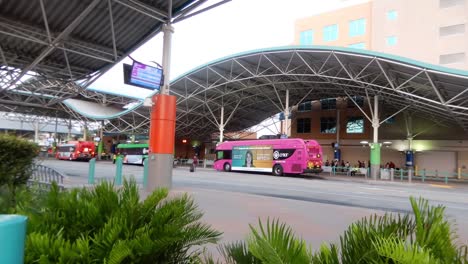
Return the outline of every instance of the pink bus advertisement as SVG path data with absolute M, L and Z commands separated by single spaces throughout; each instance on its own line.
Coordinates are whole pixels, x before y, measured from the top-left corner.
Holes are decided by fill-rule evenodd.
M 246 141 L 241 141 L 223 142 L 216 147 L 216 159 L 214 164 L 214 168 L 219 171 L 235 171 L 258 172 L 267 172 L 278 176 L 286 174 L 290 174 L 317 173 L 322 171 L 322 149 L 318 142 L 314 140 L 293 139 L 244 140 Z

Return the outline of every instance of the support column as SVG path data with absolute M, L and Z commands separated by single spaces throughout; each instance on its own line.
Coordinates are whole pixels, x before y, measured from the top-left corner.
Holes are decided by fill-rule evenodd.
M 414 138 L 412 126 L 412 119 L 411 115 L 405 115 L 406 126 L 407 132 L 408 148 L 406 152 L 405 163 L 406 167 L 408 170 L 413 168 L 414 166 L 414 152 L 412 147 L 413 145 L 413 138 Z
M 148 182 L 146 190 L 151 191 L 163 187 L 171 189 L 172 185 L 173 156 L 175 143 L 176 102 L 176 96 L 169 96 L 170 69 L 171 37 L 174 30 L 169 21 L 167 24 L 163 25 L 163 30 L 164 34 L 163 41 L 163 61 L 164 83 L 159 95 L 155 95 L 152 99 L 153 103 L 151 114 L 148 163 Z M 171 1 L 169 1 L 169 12 L 172 10 Z M 171 18 L 170 14 L 168 22 Z
M 283 133 L 289 138 L 290 137 L 289 116 L 289 90 L 286 90 L 286 99 L 284 113 L 285 118 L 283 124 L 284 124 L 284 128 L 282 132 Z
M 222 143 L 223 142 L 224 128 L 224 104 L 221 108 L 221 120 L 219 124 L 219 133 L 220 131 L 219 143 Z
M 58 135 L 58 117 L 56 116 L 55 124 L 54 139 L 54 151 L 56 146 L 57 145 Z
M 72 130 L 71 118 L 69 121 L 68 128 L 67 141 L 70 140 L 71 140 L 71 128 Z
M 380 168 L 381 156 L 380 145 L 378 142 L 378 129 L 380 125 L 379 123 L 378 106 L 378 95 L 374 96 L 374 111 L 372 119 L 373 133 L 373 142 L 370 147 L 371 151 L 370 161 L 371 165 L 370 164 L 371 170 L 371 176 L 374 180 L 378 179 Z
M 39 122 L 36 120 L 34 123 L 34 142 L 37 143 L 39 142 Z
M 87 124 L 86 121 L 83 127 L 83 141 L 87 141 L 87 131 L 88 133 L 87 129 L 88 131 L 87 126 Z
M 102 121 L 100 129 L 99 136 L 100 139 L 98 145 L 98 160 L 102 160 L 103 144 L 103 130 L 104 122 Z
M 338 161 L 342 160 L 339 140 L 340 140 L 339 136 L 340 126 L 340 111 L 337 107 L 336 118 L 336 143 L 333 147 L 334 153 L 334 159 L 338 160 Z

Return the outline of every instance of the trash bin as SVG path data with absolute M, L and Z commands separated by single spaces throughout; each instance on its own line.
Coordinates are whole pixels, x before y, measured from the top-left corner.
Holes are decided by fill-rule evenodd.
M 22 264 L 24 261 L 24 250 L 26 233 L 27 217 L 20 215 L 0 215 L 0 263 L 17 264 Z

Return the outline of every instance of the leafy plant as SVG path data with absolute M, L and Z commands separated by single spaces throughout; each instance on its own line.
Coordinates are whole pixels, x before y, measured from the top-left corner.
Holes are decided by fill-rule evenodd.
M 258 230 L 250 226 L 251 230 L 247 243 L 239 242 L 222 246 L 219 251 L 227 263 L 313 263 L 336 264 L 381 263 L 435 263 L 445 263 L 449 264 L 456 263 L 468 263 L 468 247 L 464 245 L 460 247 L 454 242 L 456 237 L 451 225 L 445 217 L 445 208 L 441 206 L 430 206 L 427 200 L 421 199 L 417 201 L 411 196 L 410 200 L 413 210 L 413 215 L 400 215 L 386 214 L 382 216 L 374 215 L 351 224 L 340 238 L 339 246 L 334 244 L 327 245 L 323 244 L 315 254 L 310 254 L 303 240 L 295 237 L 291 228 L 284 224 L 279 224 L 278 220 L 271 222 L 267 220 L 266 229 L 260 220 Z M 212 258 L 208 258 L 207 263 L 215 263 Z
M 20 211 L 29 217 L 29 224 L 26 245 L 25 263 L 192 263 L 198 260 L 201 253 L 201 247 L 208 243 L 214 243 L 218 241 L 221 233 L 200 222 L 202 215 L 191 198 L 186 195 L 169 199 L 167 189 L 160 189 L 150 194 L 144 201 L 140 201 L 139 191 L 135 182 L 129 182 L 125 181 L 124 186 L 118 190 L 110 183 L 104 182 L 90 190 L 85 188 L 68 191 L 60 191 L 57 185 L 53 185 L 50 191 L 42 201 L 42 207 L 40 211 L 21 206 Z
M 37 144 L 29 142 L 24 139 L 8 135 L 0 135 L 0 189 L 2 208 L 16 208 L 16 193 L 18 186 L 25 185 L 32 173 L 34 160 L 38 153 L 39 149 Z

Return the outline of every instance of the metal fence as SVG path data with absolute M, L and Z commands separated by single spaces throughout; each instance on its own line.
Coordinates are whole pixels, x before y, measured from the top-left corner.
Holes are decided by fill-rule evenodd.
M 462 173 L 460 169 L 456 171 L 428 170 L 424 169 L 420 170 L 410 169 L 391 169 L 381 168 L 378 175 L 378 179 L 382 180 L 399 181 L 416 182 L 414 181 L 425 182 L 444 182 L 446 185 L 450 182 L 459 182 L 468 183 L 468 173 Z M 370 168 L 337 167 L 333 167 L 323 167 L 323 172 L 328 173 L 331 175 L 362 176 L 369 179 L 370 173 Z
M 30 179 L 28 181 L 28 186 L 36 185 L 42 188 L 49 188 L 53 182 L 56 182 L 60 189 L 64 189 L 64 182 L 63 184 L 64 177 L 61 173 L 52 168 L 42 165 L 34 165 L 32 175 Z

